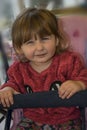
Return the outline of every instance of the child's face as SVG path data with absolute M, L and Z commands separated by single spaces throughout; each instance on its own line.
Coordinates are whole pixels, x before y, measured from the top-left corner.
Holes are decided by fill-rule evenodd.
M 26 58 L 31 62 L 35 64 L 37 63 L 38 64 L 45 63 L 52 60 L 53 54 L 54 56 L 56 49 L 57 44 L 58 46 L 58 41 L 55 37 L 54 35 L 49 35 L 51 36 L 45 36 L 42 38 L 41 38 L 37 36 L 35 40 L 35 38 L 33 38 L 25 43 L 21 46 L 21 49 Z

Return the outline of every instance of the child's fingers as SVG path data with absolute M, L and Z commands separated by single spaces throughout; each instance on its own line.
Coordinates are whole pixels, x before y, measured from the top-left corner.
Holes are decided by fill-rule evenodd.
M 64 90 L 59 93 L 59 95 L 62 99 L 67 98 L 68 99 L 69 98 L 75 94 L 75 90 L 70 88 L 68 89 L 64 91 Z
M 6 103 L 8 107 L 13 104 L 13 94 L 10 93 L 7 98 Z
M 7 107 L 5 100 L 5 99 L 1 97 L 0 102 L 1 100 L 1 104 L 4 106 L 2 107 Z
M 1 96 L 0 94 L 0 98 L 1 104 L 5 107 L 10 107 L 11 104 L 13 104 L 13 97 L 10 93 L 9 96 L 7 93 L 6 95 L 2 94 Z
M 5 103 L 6 107 L 10 107 L 11 103 L 10 105 L 10 102 L 8 97 L 6 100 L 5 98 Z
M 67 96 L 66 98 L 68 99 L 76 93 L 75 91 L 71 91 Z
M 9 98 L 3 99 L 1 97 L 1 104 L 5 107 L 10 107 L 11 103 L 10 104 Z
M 63 99 L 68 98 L 72 96 L 72 93 L 67 91 L 64 91 L 66 92 L 59 96 Z
M 62 97 L 65 95 L 66 95 L 65 92 L 64 88 L 63 90 L 61 86 L 58 90 L 59 96 Z

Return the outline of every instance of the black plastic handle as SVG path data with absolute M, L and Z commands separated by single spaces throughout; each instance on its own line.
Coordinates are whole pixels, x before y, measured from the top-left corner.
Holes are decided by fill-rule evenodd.
M 81 107 L 87 107 L 87 90 L 85 91 L 81 91 L 73 95 L 71 98 L 67 99 L 61 99 L 59 96 L 57 91 L 53 91 L 37 92 L 29 94 L 22 94 L 14 95 L 14 103 L 9 109 L 24 108 L 32 108 L 47 107 L 61 107 L 59 106 L 64 107 L 78 106 Z M 4 108 L 2 107 L 4 106 L 0 105 L 1 108 Z

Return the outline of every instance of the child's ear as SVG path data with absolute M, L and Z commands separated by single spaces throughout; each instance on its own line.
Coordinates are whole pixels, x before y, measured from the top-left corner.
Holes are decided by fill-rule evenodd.
M 23 53 L 22 49 L 16 49 L 16 53 L 19 55 L 23 54 Z

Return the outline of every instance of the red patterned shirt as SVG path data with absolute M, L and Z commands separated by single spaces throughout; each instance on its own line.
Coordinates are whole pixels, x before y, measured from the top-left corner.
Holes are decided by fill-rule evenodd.
M 20 62 L 16 62 L 9 68 L 8 73 L 9 78 L 8 82 L 3 85 L 2 87 L 4 87 L 9 86 L 22 93 L 26 93 L 26 89 L 25 86 L 30 86 L 33 92 L 49 91 L 50 89 L 51 84 L 55 81 L 59 81 L 63 82 L 67 80 L 80 80 L 87 84 L 87 68 L 86 70 L 81 60 L 78 55 L 72 52 L 65 52 L 60 55 L 58 55 L 54 56 L 53 60 L 50 66 L 45 70 L 40 73 L 36 72 L 30 65 L 29 62 L 24 63 Z M 25 109 L 24 112 L 24 116 L 37 122 L 45 124 L 58 124 L 63 123 L 69 120 L 79 118 L 80 116 L 80 111 L 77 109 L 79 108 L 71 107 L 60 107 L 56 108 L 35 108 Z

